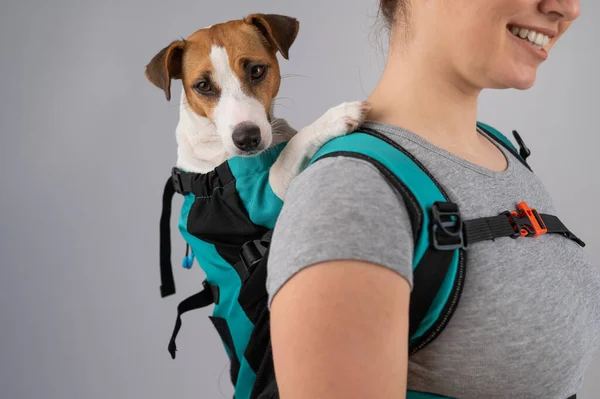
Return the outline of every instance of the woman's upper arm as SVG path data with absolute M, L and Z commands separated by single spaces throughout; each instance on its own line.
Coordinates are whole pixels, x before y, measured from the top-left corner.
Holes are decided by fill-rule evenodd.
M 361 261 L 333 261 L 311 266 L 298 273 L 285 285 L 274 299 L 271 308 L 271 328 L 274 362 L 280 397 L 286 399 L 325 398 L 330 399 L 405 398 L 406 388 L 408 339 L 408 315 L 410 288 L 408 281 L 389 269 Z
M 412 275 L 412 260 L 413 242 L 410 221 L 403 203 L 376 169 L 364 161 L 345 158 L 323 160 L 309 168 L 292 183 L 275 229 L 269 257 L 267 286 L 270 297 L 272 342 L 276 375 L 281 399 L 311 398 L 346 399 L 371 397 L 386 398 L 400 398 L 405 396 L 408 341 L 408 314 Z

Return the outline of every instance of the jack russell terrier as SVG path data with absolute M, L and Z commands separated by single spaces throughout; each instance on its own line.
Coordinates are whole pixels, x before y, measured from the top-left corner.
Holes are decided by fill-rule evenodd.
M 281 79 L 277 51 L 287 60 L 289 50 L 299 32 L 299 23 L 295 18 L 272 14 L 252 14 L 240 20 L 233 20 L 198 30 L 186 39 L 174 41 L 155 55 L 146 67 L 146 76 L 151 83 L 163 90 L 169 102 L 171 95 L 171 79 L 182 79 L 180 119 L 176 129 L 177 151 L 177 168 L 196 173 L 207 173 L 233 156 L 253 156 L 285 140 L 289 141 L 269 171 L 269 181 L 275 194 L 282 200 L 292 179 L 302 170 L 323 144 L 332 139 L 350 133 L 363 122 L 370 105 L 366 102 L 346 102 L 331 108 L 314 122 L 297 132 L 285 120 L 275 118 L 273 112 L 275 98 L 279 90 Z

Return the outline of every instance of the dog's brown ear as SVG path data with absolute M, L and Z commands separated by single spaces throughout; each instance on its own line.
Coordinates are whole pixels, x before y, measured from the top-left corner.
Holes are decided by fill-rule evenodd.
M 251 24 L 257 27 L 269 42 L 272 45 L 276 47 L 285 59 L 289 59 L 289 50 L 296 38 L 299 30 L 299 21 L 294 18 L 286 16 L 274 14 L 252 14 L 244 18 L 244 22 Z
M 145 74 L 149 81 L 164 91 L 168 101 L 170 101 L 171 95 L 170 89 L 171 83 L 171 79 L 181 79 L 182 71 L 182 59 L 185 43 L 182 39 L 173 42 L 155 55 L 146 67 Z

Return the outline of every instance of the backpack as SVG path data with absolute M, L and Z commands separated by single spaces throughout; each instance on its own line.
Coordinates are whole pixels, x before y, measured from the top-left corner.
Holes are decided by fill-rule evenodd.
M 166 297 L 176 293 L 171 265 L 170 222 L 172 198 L 176 192 L 184 196 L 178 226 L 187 246 L 182 266 L 190 269 L 195 258 L 206 275 L 201 291 L 178 304 L 176 322 L 168 347 L 172 359 L 176 356 L 176 337 L 182 325 L 181 315 L 191 310 L 214 305 L 212 314 L 209 318 L 220 337 L 230 362 L 230 377 L 235 389 L 234 399 L 279 399 L 274 371 L 269 326 L 268 295 L 266 289 L 267 263 L 272 232 L 283 203 L 273 192 L 268 183 L 269 169 L 287 143 L 283 142 L 254 157 L 233 157 L 206 174 L 190 173 L 174 167 L 166 183 L 163 194 L 163 208 L 160 223 L 160 248 L 161 296 Z M 329 141 L 318 151 L 309 164 L 334 156 L 354 157 L 370 162 L 402 196 L 409 213 L 414 238 L 413 287 L 410 298 L 409 325 L 409 356 L 424 348 L 443 332 L 459 303 L 466 276 L 468 246 L 476 242 L 504 237 L 534 237 L 545 233 L 559 234 L 585 246 L 556 216 L 539 213 L 524 202 L 518 203 L 515 210 L 472 220 L 463 220 L 458 208 L 432 174 L 409 152 L 379 132 L 363 127 L 358 131 Z M 489 125 L 478 122 L 478 128 L 511 153 L 531 171 L 526 159 L 531 153 L 517 132 L 512 132 L 520 147 L 518 152 L 509 139 Z M 407 391 L 407 399 L 443 398 L 430 393 Z

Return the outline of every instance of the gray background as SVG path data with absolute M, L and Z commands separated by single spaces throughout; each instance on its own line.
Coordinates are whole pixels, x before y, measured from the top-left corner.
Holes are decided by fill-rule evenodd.
M 144 66 L 161 47 L 202 27 L 255 12 L 271 12 L 296 16 L 301 22 L 300 34 L 290 53 L 292 60 L 281 62 L 282 73 L 303 75 L 284 79 L 277 112 L 298 127 L 311 121 L 333 104 L 366 97 L 376 83 L 385 59 L 381 41 L 386 37 L 376 19 L 376 0 L 280 1 L 103 0 L 3 1 L 0 8 L 0 393 L 1 399 L 231 398 L 225 353 L 207 317 L 208 309 L 188 315 L 178 341 L 180 350 L 174 362 L 165 351 L 179 300 L 199 289 L 203 276 L 197 267 L 190 271 L 177 267 L 185 246 L 175 231 L 173 247 L 178 296 L 161 300 L 159 293 L 158 256 L 158 225 L 163 184 L 175 162 L 174 128 L 178 117 L 179 83 L 175 84 L 172 103 L 144 77 Z M 600 197 L 598 143 L 599 54 L 596 22 L 600 14 L 600 3 L 590 0 L 583 5 L 582 16 L 552 52 L 549 61 L 540 70 L 536 87 L 528 91 L 485 92 L 479 118 L 507 132 L 517 128 L 534 152 L 530 162 L 553 195 L 562 218 L 588 243 L 587 253 L 600 265 L 599 215 L 592 212 Z M 600 355 L 587 374 L 583 398 L 600 398 Z

